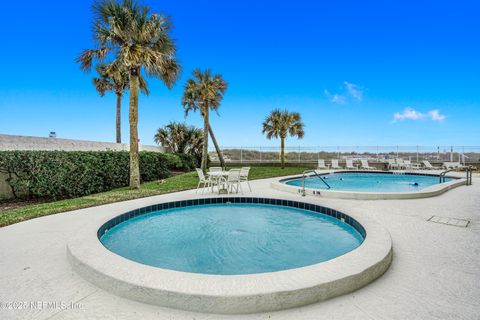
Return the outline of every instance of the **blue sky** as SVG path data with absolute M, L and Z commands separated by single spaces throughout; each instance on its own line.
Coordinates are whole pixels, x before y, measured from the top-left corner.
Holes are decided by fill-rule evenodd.
M 182 76 L 172 91 L 167 90 L 158 80 L 150 79 L 151 96 L 140 98 L 139 134 L 142 143 L 152 144 L 156 129 L 171 121 L 185 121 L 180 103 L 183 85 L 194 68 L 209 68 L 223 75 L 230 84 L 218 116 L 212 116 L 212 126 L 223 146 L 242 146 L 277 145 L 278 141 L 268 141 L 261 133 L 261 122 L 273 108 L 284 108 L 302 113 L 306 134 L 303 140 L 287 139 L 288 146 L 376 145 L 480 145 L 480 1 L 255 1 L 251 0 L 233 1 L 145 1 L 154 11 L 168 14 L 174 22 L 173 36 L 177 41 L 179 58 L 183 68 Z M 115 98 L 113 94 L 100 98 L 91 84 L 92 74 L 84 74 L 73 60 L 85 49 L 92 47 L 90 1 L 10 1 L 2 3 L 0 18 L 2 70 L 0 80 L 0 133 L 45 136 L 53 129 L 63 138 L 115 141 Z M 128 141 L 128 95 L 125 95 L 123 112 L 123 140 Z M 201 126 L 199 114 L 191 114 L 186 120 L 190 124 Z

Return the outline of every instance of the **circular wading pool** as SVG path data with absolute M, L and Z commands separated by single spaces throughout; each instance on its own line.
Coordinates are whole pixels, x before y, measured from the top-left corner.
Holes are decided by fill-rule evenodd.
M 247 313 L 278 310 L 312 303 L 352 291 L 367 284 L 385 272 L 391 261 L 391 240 L 387 231 L 372 221 L 363 218 L 359 220 L 336 210 L 309 203 L 278 199 L 233 197 L 207 199 L 203 198 L 163 203 L 133 210 L 106 220 L 93 221 L 68 242 L 68 257 L 74 269 L 86 279 L 110 292 L 142 302 L 194 311 L 218 313 Z

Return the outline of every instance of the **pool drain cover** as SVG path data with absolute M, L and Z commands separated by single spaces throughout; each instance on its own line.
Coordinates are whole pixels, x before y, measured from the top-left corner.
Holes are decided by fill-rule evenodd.
M 433 216 L 431 218 L 426 221 L 428 221 L 442 224 L 455 226 L 460 227 L 467 227 L 470 221 L 468 220 L 456 218 L 447 217 Z

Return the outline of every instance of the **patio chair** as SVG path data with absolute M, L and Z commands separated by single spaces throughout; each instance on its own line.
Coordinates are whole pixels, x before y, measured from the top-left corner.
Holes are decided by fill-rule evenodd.
M 396 163 L 398 167 L 398 169 L 405 169 L 408 167 L 405 164 L 403 159 L 401 158 L 397 158 L 396 161 Z
M 202 170 L 198 168 L 196 168 L 196 172 L 197 172 L 199 178 L 199 182 L 197 186 L 196 193 L 198 193 L 198 190 L 203 183 L 202 191 L 202 195 L 204 193 L 205 189 L 211 186 L 211 180 L 210 178 L 206 178 Z
M 431 165 L 431 163 L 427 160 L 423 160 L 422 162 L 425 168 L 425 169 L 432 170 L 437 170 L 441 169 L 440 167 Z
M 447 170 L 452 169 L 459 169 L 463 167 L 460 163 L 461 162 L 444 162 L 442 167 Z
M 362 169 L 371 170 L 376 170 L 376 168 L 374 167 L 369 166 L 368 161 L 366 159 L 362 159 L 360 160 L 361 162 L 361 167 Z
M 404 160 L 404 164 L 406 168 L 407 169 L 411 170 L 415 170 L 420 169 L 419 165 L 415 163 L 413 163 L 409 160 Z
M 388 163 L 388 168 L 389 170 L 398 169 L 398 165 L 395 160 L 396 159 L 387 159 Z
M 332 159 L 331 162 L 331 167 L 329 168 L 334 169 L 342 169 L 342 167 L 340 167 L 338 163 L 338 159 Z
M 328 169 L 328 168 L 325 163 L 326 162 L 322 159 L 318 159 L 318 164 L 317 169 Z
M 243 190 L 241 186 L 241 181 L 240 177 L 241 173 L 241 169 L 232 169 L 228 171 L 228 175 L 226 179 L 224 177 L 224 182 L 226 185 L 227 193 L 233 193 L 234 189 L 236 194 L 240 191 L 241 191 L 243 195 Z
M 250 167 L 242 167 L 240 173 L 240 182 L 246 182 L 248 186 L 250 191 L 252 191 L 251 187 L 249 183 L 248 177 L 249 175 Z
M 357 170 L 357 167 L 353 165 L 353 160 L 351 159 L 346 159 L 346 167 L 344 168 L 352 170 Z
M 210 182 L 212 192 L 214 191 L 214 187 L 217 186 L 218 188 L 218 186 L 221 181 L 223 169 L 220 167 L 210 167 L 207 173 L 207 178 Z

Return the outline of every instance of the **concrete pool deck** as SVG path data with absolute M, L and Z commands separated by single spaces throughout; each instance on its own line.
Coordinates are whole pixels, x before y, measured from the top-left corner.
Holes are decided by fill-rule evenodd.
M 192 200 L 161 203 L 169 208 L 185 206 L 191 201 L 190 206 L 215 205 L 220 203 L 230 205 L 245 203 L 282 206 L 284 208 L 301 208 L 315 214 L 322 213 L 358 228 L 367 236 L 358 248 L 326 261 L 306 265 L 295 268 L 252 274 L 204 274 L 166 269 L 135 262 L 120 256 L 106 249 L 99 241 L 98 235 L 113 227 L 132 217 L 159 210 L 158 206 L 143 208 L 121 214 L 111 211 L 107 221 L 94 218 L 83 226 L 67 243 L 67 255 L 75 271 L 85 279 L 108 292 L 140 302 L 189 311 L 209 313 L 230 314 L 239 314 L 269 312 L 307 305 L 351 292 L 368 284 L 385 273 L 390 265 L 392 258 L 392 243 L 390 234 L 385 228 L 371 219 L 363 216 L 353 217 L 337 211 L 303 201 L 290 201 L 283 199 L 248 197 L 238 196 L 203 198 Z
M 195 191 L 189 191 L 118 203 L 35 219 L 0 229 L 0 319 L 447 319 L 476 319 L 480 313 L 480 185 L 480 176 L 475 174 L 472 186 L 461 186 L 436 197 L 422 199 L 400 200 L 379 200 L 371 201 L 328 199 L 309 197 L 310 202 L 372 219 L 386 228 L 392 236 L 394 252 L 393 262 L 385 274 L 374 282 L 354 292 L 322 302 L 298 308 L 275 312 L 234 316 L 194 313 L 139 303 L 110 294 L 85 281 L 72 270 L 66 258 L 66 242 L 93 217 L 109 216 L 113 210 L 122 212 L 142 206 L 193 197 Z M 272 178 L 251 182 L 254 193 L 246 192 L 244 196 L 254 196 L 303 200 L 300 196 L 272 189 L 270 185 Z M 471 220 L 466 228 L 427 221 L 433 216 Z M 205 197 L 213 196 L 206 192 Z

